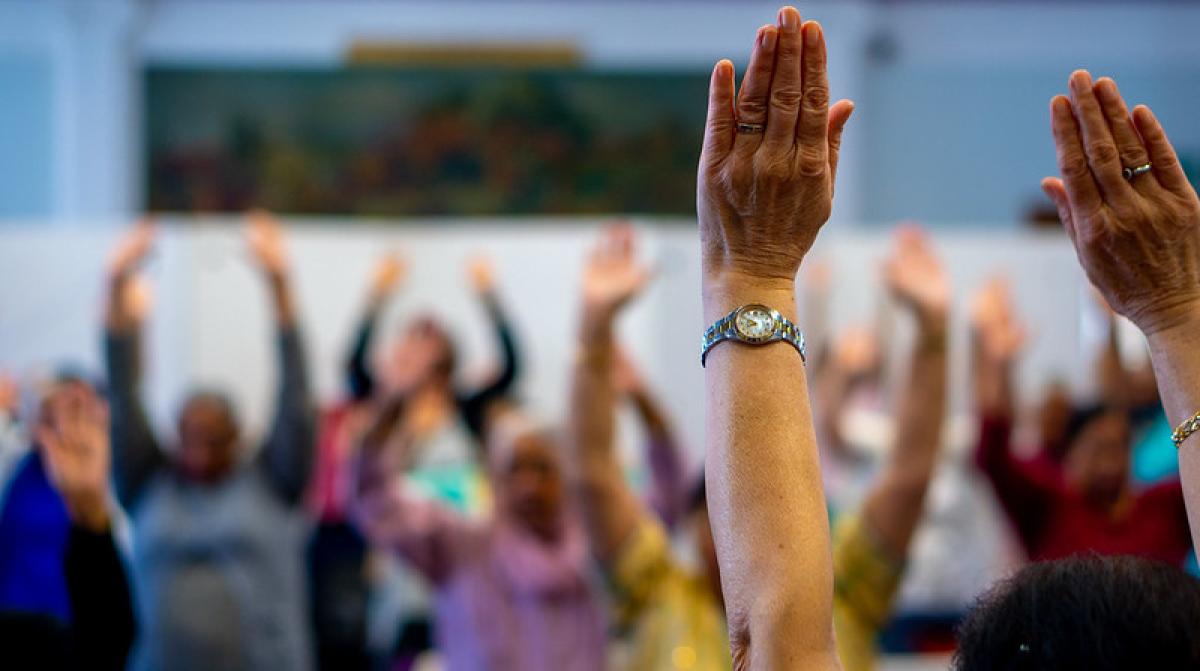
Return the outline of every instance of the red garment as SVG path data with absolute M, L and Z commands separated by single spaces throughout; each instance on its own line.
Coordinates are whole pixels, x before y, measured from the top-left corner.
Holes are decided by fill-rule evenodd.
M 1104 555 L 1134 555 L 1181 565 L 1192 547 L 1180 482 L 1170 481 L 1138 491 L 1128 509 L 1115 516 L 1089 503 L 1064 482 L 1061 468 L 1044 457 L 1021 461 L 1010 450 L 1012 420 L 1001 417 L 985 417 L 982 422 L 976 459 L 978 465 L 991 481 L 1000 502 L 1018 534 L 1031 560 L 1051 560 L 1092 551 Z
M 316 451 L 316 460 L 308 498 L 308 508 L 317 520 L 326 523 L 346 522 L 350 497 L 350 465 L 355 449 L 355 442 L 365 423 L 366 415 L 363 405 L 350 402 L 341 402 L 327 408 L 321 412 Z

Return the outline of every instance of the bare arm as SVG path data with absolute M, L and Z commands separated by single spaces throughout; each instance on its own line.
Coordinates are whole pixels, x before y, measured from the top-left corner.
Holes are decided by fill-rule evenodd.
M 1015 395 L 1012 383 L 1013 363 L 1024 343 L 1024 329 L 1016 317 L 1007 281 L 1001 277 L 993 277 L 987 281 L 974 298 L 971 317 L 972 325 L 971 343 L 973 396 L 978 414 L 985 418 L 1013 418 L 1015 413 Z
M 804 367 L 798 354 L 785 343 L 756 347 L 724 342 L 710 352 L 706 370 L 706 474 L 709 509 L 717 549 L 735 669 L 828 669 L 838 665 L 833 639 L 832 614 L 833 579 L 829 531 Z M 763 303 L 795 320 L 795 277 L 800 264 L 830 214 L 840 133 L 853 107 L 847 100 L 829 107 L 824 36 L 814 21 L 802 26 L 798 11 L 789 7 L 780 11 L 780 25 L 761 28 L 736 104 L 732 63 L 720 61 L 713 72 L 704 144 L 700 161 L 697 199 L 702 248 L 704 317 L 710 324 L 745 303 Z
M 946 410 L 947 368 L 947 314 L 949 303 L 949 286 L 941 267 L 921 234 L 915 228 L 901 231 L 897 252 L 888 265 L 886 274 L 891 291 L 914 315 L 917 326 L 917 341 L 910 355 L 908 376 L 898 408 L 896 438 L 888 463 L 864 501 L 863 520 L 897 558 L 906 557 L 910 542 L 922 516 L 926 494 L 938 456 Z
M 629 400 L 634 407 L 645 434 L 646 453 L 651 479 L 650 489 L 644 500 L 667 528 L 672 528 L 684 514 L 692 484 L 683 452 L 667 413 L 660 401 L 650 389 L 626 351 L 618 345 L 614 350 L 615 384 L 618 392 Z
M 616 392 L 613 380 L 613 322 L 618 311 L 644 283 L 648 274 L 634 259 L 632 233 L 627 227 L 617 227 L 610 230 L 587 262 L 584 279 L 584 302 L 580 330 L 580 346 L 572 377 L 571 395 L 569 476 L 580 505 L 593 553 L 602 564 L 609 565 L 616 559 L 621 545 L 634 529 L 641 514 L 640 505 L 625 480 L 615 449 L 615 418 Z
M 1147 337 L 1160 392 L 1169 419 L 1178 426 L 1200 409 L 1200 339 L 1196 336 L 1200 320 L 1200 202 L 1160 124 L 1148 108 L 1140 105 L 1131 116 L 1114 82 L 1108 78 L 1093 82 L 1089 74 L 1079 70 L 1070 76 L 1070 97 L 1056 95 L 1051 104 L 1052 127 L 1062 178 L 1046 178 L 1041 185 L 1056 204 L 1084 271 L 1115 312 L 1132 320 Z M 1200 539 L 1200 437 L 1193 435 L 1180 446 L 1181 477 L 1194 543 Z M 1122 168 L 1152 164 L 1150 173 L 1125 179 Z

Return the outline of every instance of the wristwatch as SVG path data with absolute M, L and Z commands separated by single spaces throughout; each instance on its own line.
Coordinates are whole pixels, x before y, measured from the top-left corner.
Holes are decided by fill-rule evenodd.
M 729 340 L 755 345 L 761 345 L 782 341 L 792 345 L 801 356 L 802 362 L 806 362 L 806 345 L 804 335 L 796 325 L 782 316 L 779 311 L 760 304 L 748 304 L 737 308 L 717 321 L 704 332 L 702 340 L 701 363 L 703 367 L 710 350 L 719 343 Z

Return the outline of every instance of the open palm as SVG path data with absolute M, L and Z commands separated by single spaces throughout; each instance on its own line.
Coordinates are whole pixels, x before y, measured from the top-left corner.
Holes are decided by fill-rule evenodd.
M 586 309 L 610 314 L 617 311 L 642 290 L 650 276 L 648 269 L 638 261 L 636 251 L 636 235 L 628 225 L 619 225 L 608 228 L 586 261 L 583 277 L 583 292 Z

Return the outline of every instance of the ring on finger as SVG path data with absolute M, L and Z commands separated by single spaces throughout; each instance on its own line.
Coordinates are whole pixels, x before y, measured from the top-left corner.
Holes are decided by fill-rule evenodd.
M 1134 167 L 1124 167 L 1122 170 L 1122 176 L 1127 181 L 1131 181 L 1135 178 L 1151 171 L 1152 167 L 1151 163 L 1147 162 L 1147 163 Z
M 765 130 L 765 124 L 738 122 L 736 126 L 736 132 L 740 134 L 762 134 Z

